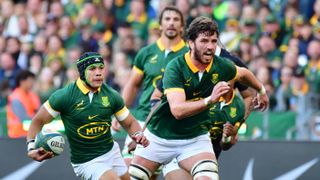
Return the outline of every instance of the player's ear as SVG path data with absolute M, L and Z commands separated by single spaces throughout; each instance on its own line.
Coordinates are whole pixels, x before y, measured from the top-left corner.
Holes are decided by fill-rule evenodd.
M 191 49 L 194 49 L 194 42 L 190 40 L 188 40 L 188 44 Z

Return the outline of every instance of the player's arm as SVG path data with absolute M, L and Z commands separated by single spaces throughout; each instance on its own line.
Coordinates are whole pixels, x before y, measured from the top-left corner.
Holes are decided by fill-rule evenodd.
M 224 124 L 223 131 L 223 136 L 220 142 L 221 149 L 225 151 L 228 150 L 234 145 L 238 142 L 238 130 L 240 126 L 240 122 L 238 122 L 233 126 L 231 123 L 227 122 Z
M 255 95 L 255 91 L 254 93 L 253 90 L 249 88 L 246 89 L 241 91 L 240 92 L 240 93 L 243 99 L 243 101 L 245 105 L 245 113 L 244 120 L 246 120 L 250 114 L 252 110 L 253 104 L 253 102 L 252 104 Z
M 31 126 L 30 124 L 29 130 L 27 136 L 28 156 L 34 160 L 38 161 L 42 161 L 49 158 L 53 157 L 53 153 L 51 152 L 46 152 L 43 148 L 35 149 L 35 147 L 34 140 L 37 133 L 41 131 L 42 127 L 53 120 L 53 118 L 46 108 L 43 105 L 32 119 Z
M 166 89 L 165 91 L 170 107 L 170 109 L 175 118 L 179 120 L 188 117 L 195 115 L 203 111 L 208 108 L 208 104 L 216 103 L 222 95 L 226 94 L 231 89 L 229 85 L 225 82 L 218 82 L 213 89 L 211 96 L 207 97 L 207 98 L 195 101 L 186 101 L 186 97 L 185 93 L 183 89 Z
M 149 143 L 149 142 L 143 134 L 142 130 L 139 124 L 135 119 L 133 116 L 125 106 L 124 108 L 115 114 L 116 119 L 118 120 L 120 124 L 127 132 L 134 141 L 136 141 L 136 143 L 143 145 L 145 148 Z
M 236 81 L 253 88 L 254 89 L 258 92 L 257 100 L 258 100 L 256 108 L 258 108 L 263 111 L 268 107 L 269 103 L 269 99 L 266 93 L 266 91 L 262 83 L 254 76 L 252 72 L 245 68 L 239 67 L 237 65 L 237 72 Z
M 143 80 L 143 71 L 142 71 L 135 66 L 134 66 L 131 71 L 130 77 L 127 83 L 124 87 L 122 91 L 122 96 L 126 105 L 126 106 L 130 107 L 133 103 L 135 99 L 139 89 Z

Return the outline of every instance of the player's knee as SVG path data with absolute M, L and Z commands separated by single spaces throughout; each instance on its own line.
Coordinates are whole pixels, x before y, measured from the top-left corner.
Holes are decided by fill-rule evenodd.
M 130 163 L 129 172 L 131 179 L 138 180 L 149 180 L 149 179 L 151 175 L 150 171 L 147 169 L 143 167 L 136 164 L 131 164 Z
M 191 174 L 193 177 L 193 179 L 197 179 L 199 177 L 205 176 L 210 178 L 213 180 L 217 180 L 219 179 L 218 170 L 218 166 L 217 161 L 211 160 L 201 160 L 193 166 L 191 170 Z

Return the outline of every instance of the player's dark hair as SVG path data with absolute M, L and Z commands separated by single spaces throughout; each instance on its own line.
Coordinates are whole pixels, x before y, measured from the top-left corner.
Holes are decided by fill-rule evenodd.
M 209 36 L 216 34 L 217 34 L 217 38 L 219 35 L 218 26 L 216 22 L 215 23 L 212 19 L 202 16 L 201 16 L 194 19 L 189 26 L 189 27 L 187 30 L 187 39 L 192 40 L 190 41 L 195 41 L 195 40 L 199 35 L 204 33 Z
M 19 71 L 15 79 L 16 81 L 16 86 L 19 87 L 22 81 L 23 81 L 29 78 L 30 77 L 35 78 L 35 74 L 27 70 L 22 70 L 20 71 Z
M 160 26 L 162 24 L 162 20 L 164 12 L 169 11 L 173 11 L 177 13 L 178 14 L 179 14 L 181 21 L 182 26 L 186 25 L 185 24 L 183 15 L 181 11 L 175 7 L 173 6 L 166 6 L 162 11 L 160 14 L 159 18 L 159 22 Z

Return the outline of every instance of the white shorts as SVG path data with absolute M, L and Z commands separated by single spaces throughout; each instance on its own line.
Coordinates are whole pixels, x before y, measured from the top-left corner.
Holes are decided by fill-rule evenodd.
M 145 149 L 142 145 L 138 145 L 135 151 L 135 155 L 138 155 L 146 159 L 162 164 L 166 164 L 170 162 L 173 158 L 177 158 L 178 163 L 179 162 L 192 156 L 205 152 L 214 153 L 211 143 L 211 141 L 208 134 L 201 135 L 197 137 L 191 139 L 181 140 L 168 140 L 158 137 L 150 132 L 147 128 L 144 133 L 150 143 Z
M 98 180 L 102 175 L 104 173 L 109 170 L 111 170 L 116 173 L 119 177 L 123 175 L 127 172 L 128 169 L 121 155 L 120 150 L 118 143 L 114 142 L 113 148 L 108 152 L 87 162 L 80 164 L 71 164 L 74 170 L 75 174 L 81 178 L 82 179 L 89 179 Z
M 167 164 L 163 166 L 162 171 L 164 177 L 169 173 L 175 170 L 181 169 L 176 158 L 175 158 Z

